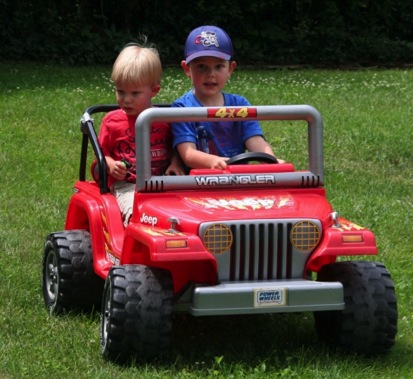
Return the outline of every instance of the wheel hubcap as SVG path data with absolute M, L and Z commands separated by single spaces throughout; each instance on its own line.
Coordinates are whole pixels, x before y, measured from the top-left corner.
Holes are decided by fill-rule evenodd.
M 103 352 L 106 349 L 107 341 L 108 330 L 110 321 L 110 319 L 111 297 L 112 289 L 110 285 L 109 286 L 105 295 L 104 302 L 104 309 L 102 313 L 101 337 L 101 346 Z
M 58 295 L 59 287 L 59 274 L 58 270 L 56 257 L 54 253 L 50 253 L 47 260 L 46 267 L 46 274 L 45 276 L 47 293 L 51 303 L 55 303 Z

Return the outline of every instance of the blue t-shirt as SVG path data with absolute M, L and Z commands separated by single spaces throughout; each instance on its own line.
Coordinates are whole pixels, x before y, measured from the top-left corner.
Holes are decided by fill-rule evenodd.
M 174 138 L 173 144 L 174 148 L 181 143 L 188 142 L 194 143 L 199 151 L 220 156 L 229 158 L 245 152 L 245 141 L 254 136 L 264 136 L 260 124 L 256 121 L 219 121 L 217 122 L 188 122 L 172 123 L 172 130 Z M 180 98 L 173 102 L 172 107 L 203 107 L 196 98 L 192 90 L 185 94 Z M 241 107 L 250 106 L 250 104 L 242 95 L 223 93 L 224 99 L 224 107 Z

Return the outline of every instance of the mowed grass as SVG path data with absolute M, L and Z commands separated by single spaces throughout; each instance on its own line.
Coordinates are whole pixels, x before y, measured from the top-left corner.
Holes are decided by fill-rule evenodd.
M 379 256 L 372 259 L 385 263 L 395 282 L 399 305 L 399 331 L 394 349 L 389 355 L 367 358 L 330 349 L 317 342 L 311 313 L 268 316 L 193 318 L 183 315 L 175 316 L 171 358 L 163 362 L 119 366 L 102 360 L 99 350 L 99 314 L 71 314 L 52 318 L 45 310 L 41 293 L 41 258 L 45 238 L 50 232 L 63 229 L 67 202 L 78 174 L 81 135 L 78 122 L 84 110 L 95 103 L 114 103 L 114 93 L 109 79 L 110 67 L 78 68 L 41 65 L 2 63 L 0 70 L 0 378 L 326 378 L 413 378 L 413 256 L 413 194 L 413 71 L 407 70 L 243 70 L 237 67 L 227 90 L 245 95 L 253 105 L 310 104 L 319 110 L 324 120 L 325 180 L 328 196 L 334 208 L 343 216 L 374 231 L 379 249 Z M 307 148 L 302 126 L 287 122 L 280 129 L 277 122 L 263 123 L 267 138 L 278 156 L 302 166 Z M 171 101 L 191 87 L 180 69 L 169 68 L 164 71 L 163 89 L 154 101 L 161 103 Z

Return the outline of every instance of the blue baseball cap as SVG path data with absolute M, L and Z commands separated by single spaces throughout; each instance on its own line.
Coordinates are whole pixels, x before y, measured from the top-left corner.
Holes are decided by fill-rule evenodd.
M 210 56 L 222 59 L 227 61 L 230 60 L 233 55 L 233 46 L 230 38 L 224 30 L 216 26 L 202 26 L 191 31 L 187 38 L 184 51 L 185 59 L 187 64 L 194 59 L 200 57 Z

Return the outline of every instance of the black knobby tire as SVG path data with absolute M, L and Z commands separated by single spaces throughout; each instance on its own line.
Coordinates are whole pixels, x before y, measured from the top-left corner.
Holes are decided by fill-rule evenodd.
M 89 232 L 84 230 L 69 230 L 50 234 L 47 238 L 45 244 L 42 265 L 42 288 L 45 305 L 49 312 L 53 314 L 59 314 L 69 310 L 90 310 L 94 307 L 99 307 L 104 283 L 103 279 L 96 275 L 93 268 L 93 261 L 90 238 Z
M 142 265 L 113 266 L 106 280 L 102 304 L 101 327 L 101 352 L 104 358 L 113 361 L 126 361 L 132 358 L 142 361 L 153 359 L 167 353 L 170 345 L 170 337 L 172 325 L 173 299 L 173 286 L 171 274 L 167 271 Z
M 341 311 L 314 312 L 316 330 L 319 336 L 325 341 L 339 346 L 349 351 L 370 355 L 375 355 L 388 352 L 395 343 L 397 331 L 397 302 L 394 285 L 389 273 L 383 264 L 366 261 L 357 261 L 355 262 L 339 262 L 324 266 L 318 274 L 318 281 L 338 281 L 343 284 L 345 309 Z

